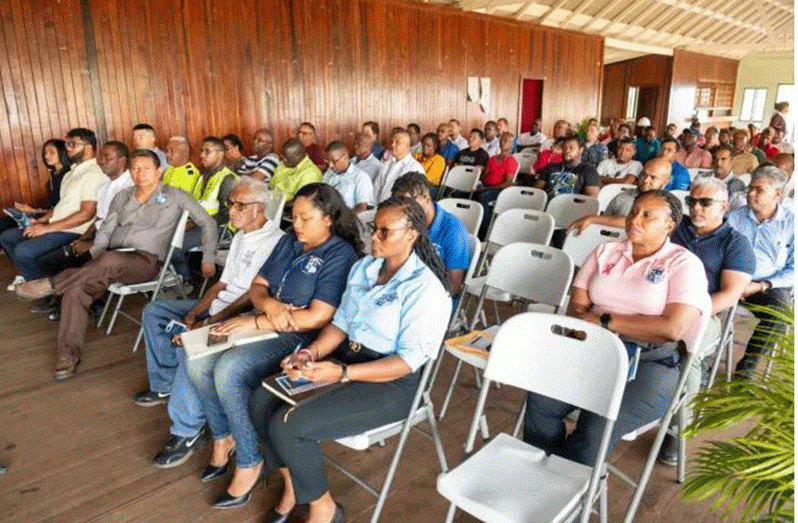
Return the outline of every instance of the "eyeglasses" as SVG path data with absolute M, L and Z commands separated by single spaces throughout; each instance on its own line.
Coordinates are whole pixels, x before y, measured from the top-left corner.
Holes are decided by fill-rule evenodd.
M 722 201 L 723 200 L 719 200 L 711 198 L 696 198 L 689 196 L 685 197 L 685 202 L 688 208 L 692 208 L 696 203 L 700 204 L 703 208 L 710 207 L 714 203 Z
M 224 152 L 224 149 L 216 148 L 204 148 L 199 152 L 202 154 L 211 154 L 215 152 Z
M 65 147 L 69 149 L 76 148 L 81 146 L 85 146 L 86 144 L 85 142 L 75 141 L 65 141 Z
M 261 202 L 243 202 L 227 200 L 226 204 L 227 208 L 239 212 L 243 212 L 247 206 L 259 203 Z
M 409 227 L 407 226 L 395 228 L 381 227 L 377 227 L 375 222 L 369 222 L 368 225 L 372 235 L 376 234 L 378 239 L 382 241 L 386 240 L 389 235 L 392 231 L 396 231 L 408 229 Z

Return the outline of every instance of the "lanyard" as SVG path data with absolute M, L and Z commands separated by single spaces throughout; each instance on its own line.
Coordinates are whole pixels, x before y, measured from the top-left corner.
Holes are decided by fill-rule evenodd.
M 294 260 L 291 263 L 284 273 L 279 284 L 275 297 L 276 299 L 280 300 L 281 295 L 286 279 L 290 272 L 298 266 L 305 258 L 305 257 L 311 253 L 302 253 Z

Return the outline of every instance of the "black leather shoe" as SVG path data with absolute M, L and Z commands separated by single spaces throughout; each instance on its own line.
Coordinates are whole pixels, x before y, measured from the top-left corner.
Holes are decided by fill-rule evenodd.
M 232 496 L 225 490 L 222 494 L 217 497 L 212 506 L 218 509 L 225 509 L 236 508 L 247 504 L 253 491 L 266 476 L 265 472 L 266 468 L 265 465 L 262 469 L 260 474 L 253 486 L 245 493 L 237 497 Z
M 342 506 L 336 503 L 336 508 L 334 514 L 330 523 L 345 523 L 345 514 Z
M 201 477 L 201 482 L 209 482 L 213 480 L 223 476 L 227 473 L 229 462 L 221 466 L 208 465 L 204 470 Z
M 272 509 L 267 515 L 263 523 L 286 523 L 289 519 L 291 514 L 291 510 L 286 514 L 281 514 L 274 509 Z

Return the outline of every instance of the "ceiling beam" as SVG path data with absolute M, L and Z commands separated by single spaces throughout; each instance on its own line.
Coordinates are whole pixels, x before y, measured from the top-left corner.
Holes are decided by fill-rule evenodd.
M 696 31 L 692 34 L 699 39 L 706 39 L 721 26 L 725 23 L 721 20 L 704 19 L 701 24 L 694 26 Z M 727 12 L 727 16 L 734 17 L 738 16 L 741 13 L 748 9 L 747 3 L 741 2 L 737 4 L 731 4 L 732 8 Z
M 605 36 L 612 32 L 610 29 L 617 23 L 622 23 L 628 25 L 623 21 L 634 14 L 636 16 L 637 12 L 640 7 L 646 7 L 650 4 L 649 0 L 635 0 L 632 4 L 628 6 L 626 10 L 621 12 L 619 16 L 612 20 L 600 32 L 601 35 Z
M 696 14 L 714 18 L 736 26 L 762 32 L 766 32 L 765 29 L 755 24 L 738 19 L 726 16 L 721 13 L 702 8 L 692 4 L 689 4 L 681 0 L 652 0 L 658 3 L 669 5 L 677 4 L 680 8 L 691 11 Z
M 672 48 L 661 47 L 652 45 L 616 39 L 608 36 L 605 40 L 605 46 L 615 49 L 645 53 L 646 54 L 654 54 L 672 56 L 674 52 Z
M 562 23 L 561 21 L 561 27 L 565 27 L 577 16 L 583 12 L 588 7 L 593 4 L 595 0 L 583 0 L 571 13 L 571 14 L 566 17 Z
M 546 23 L 556 11 L 562 8 L 568 0 L 559 0 L 552 5 L 547 12 L 546 12 L 535 21 L 541 25 Z
M 656 29 L 658 31 L 667 33 L 680 25 L 686 18 L 690 16 L 690 12 L 685 10 L 672 19 L 668 20 L 666 19 L 664 23 Z M 716 0 L 710 4 L 701 4 L 703 6 L 713 10 L 722 5 L 728 4 L 727 0 Z
M 512 18 L 519 19 L 521 18 L 528 8 L 532 6 L 535 2 L 533 1 L 528 1 L 519 8 L 516 12 L 511 15 Z

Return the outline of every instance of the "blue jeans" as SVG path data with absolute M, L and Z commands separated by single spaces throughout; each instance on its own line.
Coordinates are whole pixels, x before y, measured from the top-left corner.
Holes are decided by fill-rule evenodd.
M 164 329 L 172 319 L 181 321 L 197 302 L 193 299 L 180 301 L 157 301 L 149 303 L 142 312 L 142 321 L 146 351 L 147 372 L 151 391 L 164 393 L 171 392 L 168 404 L 168 413 L 172 423 L 169 433 L 181 437 L 192 437 L 200 431 L 205 423 L 204 411 L 186 371 L 185 351 L 171 342 L 172 336 L 166 333 Z
M 478 235 L 481 240 L 485 240 L 488 228 L 493 212 L 494 207 L 489 204 L 496 201 L 501 190 L 502 189 L 496 189 L 494 190 L 487 190 L 477 193 L 476 197 L 482 206 L 484 211 L 483 216 Z
M 315 338 L 317 331 L 298 333 L 282 333 L 276 338 L 253 344 L 234 348 L 225 352 L 187 361 L 188 375 L 196 390 L 205 412 L 212 437 L 216 440 L 232 435 L 236 444 L 236 466 L 245 468 L 253 467 L 262 461 L 257 434 L 249 416 L 250 395 L 261 385 L 261 378 L 279 371 L 279 362 L 299 345 L 304 346 Z
M 573 433 L 567 437 L 563 419 L 574 409 L 572 405 L 534 393 L 528 393 L 523 440 L 549 453 L 553 453 L 582 464 L 593 466 L 598 455 L 605 419 L 597 414 L 582 410 Z M 663 416 L 669 407 L 678 384 L 680 372 L 678 366 L 673 367 L 654 361 L 640 361 L 636 378 L 626 384 L 619 412 L 609 441 L 608 456 L 621 436 Z
M 28 281 L 46 277 L 39 263 L 39 259 L 44 255 L 72 242 L 80 236 L 78 234 L 58 231 L 45 234 L 35 238 L 26 238 L 23 234 L 23 230 L 18 228 L 4 230 L 0 236 L 0 244 L 11 259 L 19 273 Z

